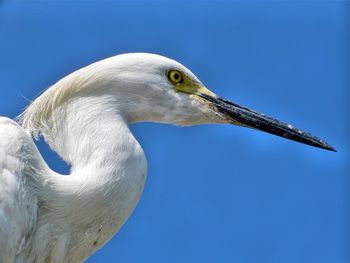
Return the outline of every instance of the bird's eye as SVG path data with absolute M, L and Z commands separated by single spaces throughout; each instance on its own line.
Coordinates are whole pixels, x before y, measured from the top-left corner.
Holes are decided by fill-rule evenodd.
M 183 77 L 182 73 L 178 70 L 170 70 L 168 73 L 168 78 L 171 82 L 175 84 L 180 83 L 184 82 L 183 81 Z

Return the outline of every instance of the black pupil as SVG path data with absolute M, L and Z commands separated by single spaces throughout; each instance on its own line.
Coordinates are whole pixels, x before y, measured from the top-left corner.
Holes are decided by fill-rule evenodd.
M 177 73 L 174 74 L 174 79 L 177 80 L 180 78 L 180 75 Z

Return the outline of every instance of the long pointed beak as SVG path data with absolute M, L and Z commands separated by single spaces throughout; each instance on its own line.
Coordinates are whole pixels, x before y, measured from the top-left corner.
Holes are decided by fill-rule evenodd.
M 330 145 L 324 141 L 289 124 L 287 124 L 267 116 L 219 97 L 208 95 L 210 94 L 202 94 L 197 95 L 210 102 L 214 109 L 225 118 L 226 118 L 229 123 L 237 124 L 243 126 L 259 130 L 276 135 L 281 137 L 299 142 L 305 144 L 324 149 L 336 152 L 335 148 Z

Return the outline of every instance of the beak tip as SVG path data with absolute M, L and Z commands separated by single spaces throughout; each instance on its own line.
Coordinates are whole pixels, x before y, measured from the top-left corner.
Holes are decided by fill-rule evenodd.
M 327 145 L 329 146 L 325 149 L 333 152 L 338 152 L 335 148 L 329 145 Z
M 329 151 L 336 152 L 338 151 L 334 148 L 334 147 L 327 143 L 323 141 L 320 141 L 321 144 L 319 146 L 315 146 Z

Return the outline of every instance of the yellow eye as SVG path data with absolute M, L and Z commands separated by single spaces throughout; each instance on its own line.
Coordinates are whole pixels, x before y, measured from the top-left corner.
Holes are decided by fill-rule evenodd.
M 168 78 L 171 82 L 175 84 L 180 83 L 184 82 L 183 81 L 183 77 L 182 73 L 178 70 L 170 70 L 168 73 Z

